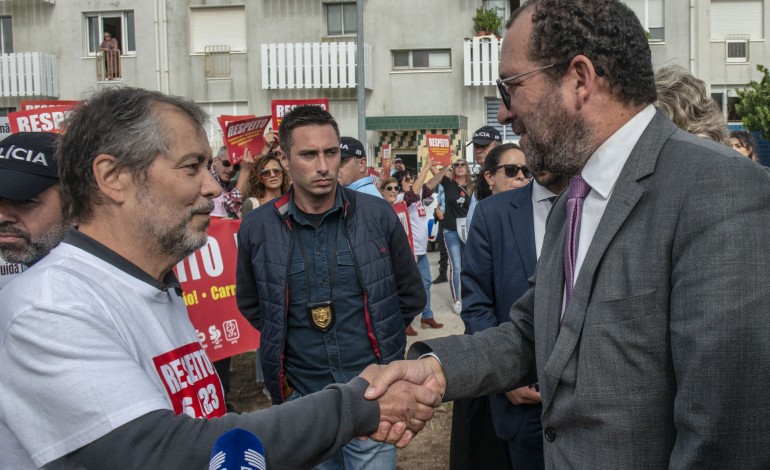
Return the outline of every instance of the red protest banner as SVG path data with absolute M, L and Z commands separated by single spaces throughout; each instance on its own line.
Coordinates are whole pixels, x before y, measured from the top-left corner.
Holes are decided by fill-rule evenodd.
M 328 99 L 309 99 L 307 100 L 272 100 L 271 104 L 273 124 L 273 130 L 277 130 L 283 118 L 283 116 L 297 106 L 308 105 L 316 105 L 320 106 L 327 111 L 329 111 Z
M 226 128 L 228 123 L 235 121 L 243 120 L 257 117 L 254 115 L 221 115 L 216 119 L 220 125 L 223 135 L 226 134 Z
M 19 104 L 20 110 L 24 111 L 50 107 L 65 106 L 70 107 L 80 102 L 79 101 L 69 100 L 21 100 Z
M 237 164 L 242 162 L 244 152 L 247 148 L 253 156 L 258 155 L 265 144 L 264 135 L 264 131 L 270 121 L 270 116 L 262 116 L 229 122 L 226 126 L 224 137 L 224 141 L 228 151 L 229 159 L 232 164 Z
M 52 132 L 61 133 L 61 124 L 64 119 L 66 111 L 73 107 L 73 105 L 65 105 L 63 106 L 47 107 L 8 113 L 8 116 L 11 133 L 26 132 Z
M 426 134 L 426 139 L 428 151 L 428 155 L 434 166 L 447 166 L 451 164 L 450 136 L 445 135 Z
M 180 262 L 174 268 L 183 290 L 183 295 L 190 319 L 197 332 L 201 343 L 211 361 L 215 361 L 259 348 L 259 334 L 239 312 L 235 299 L 235 277 L 237 254 L 236 234 L 240 225 L 240 220 L 212 218 L 208 231 L 208 240 L 205 246 Z
M 411 226 L 410 218 L 408 212 L 408 206 L 404 201 L 395 203 L 393 207 L 406 232 L 408 237 L 409 243 L 412 250 L 414 253 L 414 247 Z

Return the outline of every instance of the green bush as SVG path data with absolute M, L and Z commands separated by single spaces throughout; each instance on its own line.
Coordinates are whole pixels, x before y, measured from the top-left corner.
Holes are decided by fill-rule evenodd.
M 761 81 L 757 82 L 753 80 L 742 90 L 736 90 L 740 100 L 735 106 L 736 111 L 740 114 L 743 124 L 748 130 L 755 131 L 760 131 L 763 139 L 770 139 L 770 71 L 761 64 L 757 66 L 757 70 L 763 74 Z
M 485 9 L 483 6 L 477 9 L 473 18 L 474 29 L 476 32 L 485 31 L 494 34 L 499 34 L 499 31 L 502 25 L 502 21 L 494 11 Z

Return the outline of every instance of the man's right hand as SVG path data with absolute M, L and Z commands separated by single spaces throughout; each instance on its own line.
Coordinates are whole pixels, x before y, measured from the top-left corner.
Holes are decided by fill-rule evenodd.
M 536 404 L 541 403 L 541 394 L 532 386 L 527 386 L 505 392 L 505 395 L 511 403 L 516 405 L 531 404 Z

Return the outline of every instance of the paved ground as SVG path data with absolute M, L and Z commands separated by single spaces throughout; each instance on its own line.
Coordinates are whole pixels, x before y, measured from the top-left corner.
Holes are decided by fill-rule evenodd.
M 442 283 L 437 285 L 433 285 L 431 289 L 431 305 L 436 321 L 444 324 L 444 328 L 438 329 L 427 328 L 423 329 L 420 327 L 419 316 L 413 321 L 412 326 L 418 334 L 417 336 L 408 337 L 408 346 L 410 346 L 414 341 L 457 334 L 462 334 L 464 331 L 464 325 L 459 315 L 453 313 L 452 308 L 452 300 L 450 290 L 449 283 Z M 431 265 L 432 280 L 438 275 L 438 266 L 439 252 L 432 252 L 427 254 Z

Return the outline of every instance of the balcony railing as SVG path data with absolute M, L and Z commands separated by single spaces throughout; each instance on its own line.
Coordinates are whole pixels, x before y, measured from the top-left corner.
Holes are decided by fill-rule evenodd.
M 212 46 L 205 46 L 205 74 L 206 78 L 227 78 L 231 77 L 230 45 L 214 45 Z
M 57 57 L 51 54 L 36 52 L 0 54 L 0 97 L 48 97 L 57 98 L 59 94 L 58 71 L 58 64 Z
M 97 81 L 114 80 L 119 80 L 122 78 L 121 59 L 121 52 L 118 48 L 114 50 L 106 50 L 98 51 L 96 55 L 96 67 Z
M 498 77 L 498 65 L 500 58 L 500 47 L 503 41 L 495 36 L 482 36 L 464 40 L 464 84 L 467 86 L 478 86 L 495 85 L 495 81 Z
M 262 74 L 262 89 L 305 89 L 328 88 L 356 88 L 356 44 L 352 42 L 338 43 L 334 42 L 328 43 L 297 43 L 263 44 L 261 52 Z M 372 50 L 370 44 L 364 44 L 365 60 L 365 87 L 372 90 L 371 63 Z

